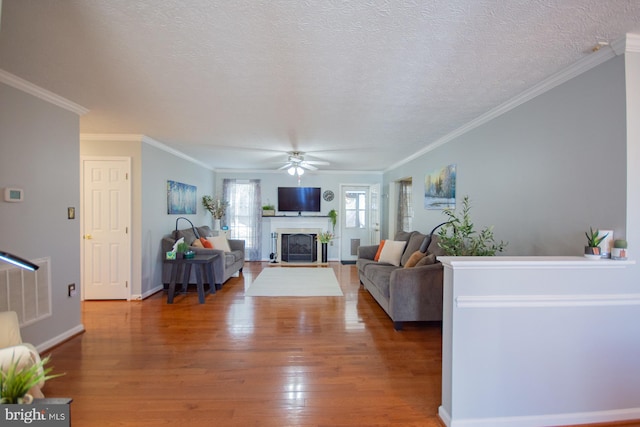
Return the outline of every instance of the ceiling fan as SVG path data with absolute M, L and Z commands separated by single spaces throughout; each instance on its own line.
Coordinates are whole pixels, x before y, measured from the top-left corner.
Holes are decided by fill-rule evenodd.
M 329 162 L 325 161 L 305 160 L 304 155 L 305 153 L 297 151 L 293 151 L 288 153 L 288 161 L 282 166 L 278 170 L 285 170 L 291 175 L 303 175 L 305 170 L 319 170 L 316 166 L 329 165 Z

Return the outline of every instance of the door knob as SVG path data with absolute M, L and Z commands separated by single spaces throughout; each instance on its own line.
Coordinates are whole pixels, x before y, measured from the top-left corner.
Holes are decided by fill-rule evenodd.
M 83 237 L 88 240 L 92 239 L 92 235 L 91 234 L 87 234 Z

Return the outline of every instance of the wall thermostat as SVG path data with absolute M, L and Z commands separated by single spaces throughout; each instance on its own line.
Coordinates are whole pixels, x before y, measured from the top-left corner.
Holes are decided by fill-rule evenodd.
M 4 191 L 4 201 L 7 202 L 22 202 L 23 200 L 24 192 L 22 189 L 14 188 L 5 188 Z

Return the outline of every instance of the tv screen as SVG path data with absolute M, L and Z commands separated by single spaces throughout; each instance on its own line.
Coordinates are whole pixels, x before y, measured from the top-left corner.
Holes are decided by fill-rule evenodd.
M 320 212 L 320 207 L 321 189 L 318 187 L 278 187 L 278 211 L 285 212 Z

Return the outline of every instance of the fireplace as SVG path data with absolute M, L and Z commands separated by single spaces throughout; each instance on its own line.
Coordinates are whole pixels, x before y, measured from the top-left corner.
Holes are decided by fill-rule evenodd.
M 317 262 L 317 235 L 312 233 L 296 233 L 294 234 L 282 234 L 281 239 L 281 260 L 285 262 Z

